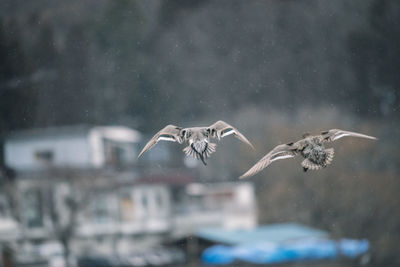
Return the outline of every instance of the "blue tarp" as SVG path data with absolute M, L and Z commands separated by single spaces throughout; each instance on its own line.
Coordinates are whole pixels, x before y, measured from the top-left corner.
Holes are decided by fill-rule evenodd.
M 249 229 L 227 229 L 220 227 L 211 227 L 201 228 L 197 230 L 196 235 L 197 237 L 221 244 L 235 245 L 244 244 L 252 244 L 262 242 L 269 242 L 280 243 L 292 240 L 307 239 L 313 238 L 317 239 L 327 238 L 328 234 L 327 232 L 302 225 L 294 223 L 281 223 L 277 224 L 271 224 Z
M 301 240 L 280 244 L 268 242 L 261 242 L 253 244 L 242 244 L 234 246 L 215 245 L 205 250 L 202 255 L 203 262 L 207 264 L 229 264 L 235 261 L 242 261 L 263 264 L 310 260 L 335 259 L 341 257 L 354 258 L 365 253 L 369 250 L 369 242 L 366 240 L 357 240 L 343 239 L 338 241 L 326 239 L 309 239 L 307 240 Z

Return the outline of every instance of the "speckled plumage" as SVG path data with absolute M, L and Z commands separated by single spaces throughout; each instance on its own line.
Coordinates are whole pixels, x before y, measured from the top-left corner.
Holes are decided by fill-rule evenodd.
M 271 163 L 276 160 L 295 157 L 296 155 L 300 155 L 305 158 L 301 164 L 304 171 L 311 170 L 316 170 L 324 168 L 332 162 L 334 155 L 334 148 L 325 148 L 324 143 L 331 142 L 346 136 L 350 136 L 377 140 L 375 137 L 353 132 L 337 129 L 333 129 L 328 131 L 323 132 L 319 135 L 312 136 L 308 134 L 305 134 L 303 139 L 295 142 L 279 145 L 277 146 L 267 154 L 245 173 L 239 178 L 246 178 L 256 174 L 265 168 Z
M 302 162 L 303 170 L 306 171 L 309 169 L 314 170 L 320 169 L 330 164 L 333 158 L 334 154 L 334 149 L 332 148 L 326 149 L 323 144 L 323 139 L 318 136 L 313 136 L 304 139 L 303 144 L 303 148 L 298 152 L 306 159 Z
M 168 125 L 158 132 L 145 146 L 138 156 L 138 159 L 144 153 L 149 150 L 161 140 L 176 142 L 181 143 L 185 142 L 189 145 L 183 149 L 186 155 L 199 159 L 206 165 L 205 159 L 207 159 L 216 149 L 216 144 L 210 142 L 210 138 L 215 138 L 219 140 L 223 137 L 233 134 L 238 139 L 252 147 L 252 145 L 245 136 L 240 133 L 237 129 L 223 121 L 217 121 L 217 122 L 207 127 L 196 127 L 184 128 L 172 125 Z

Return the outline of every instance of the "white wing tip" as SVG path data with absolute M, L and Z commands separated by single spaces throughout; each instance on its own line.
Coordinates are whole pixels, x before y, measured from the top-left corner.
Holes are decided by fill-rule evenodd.
M 242 179 L 240 180 L 248 178 L 249 176 L 244 174 L 240 176 L 239 179 Z
M 249 140 L 248 144 L 254 151 L 255 149 L 255 148 L 251 142 Z
M 138 160 L 142 155 L 143 155 L 145 151 L 142 150 L 137 157 Z
M 377 137 L 367 135 L 361 134 L 362 135 L 358 137 L 360 137 L 373 140 L 378 140 L 378 138 L 375 138 Z

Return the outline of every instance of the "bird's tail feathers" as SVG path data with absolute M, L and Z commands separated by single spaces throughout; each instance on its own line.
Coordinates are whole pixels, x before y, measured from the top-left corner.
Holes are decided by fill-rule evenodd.
M 327 166 L 327 165 L 331 164 L 332 161 L 334 156 L 334 149 L 332 148 L 327 148 L 329 149 L 325 149 L 326 155 L 325 159 L 323 163 L 324 164 L 317 164 L 313 162 L 308 159 L 303 160 L 301 164 L 303 168 L 304 171 L 311 170 L 317 170 Z
M 304 171 L 306 171 L 310 169 L 311 170 L 317 170 L 322 168 L 322 166 L 314 163 L 309 160 L 310 159 L 307 159 L 303 160 L 301 164 L 303 168 Z
M 207 143 L 206 147 L 205 147 L 204 151 L 201 152 L 197 151 L 193 145 L 193 144 L 186 147 L 183 150 L 187 156 L 189 156 L 198 159 L 204 158 L 208 158 L 211 154 L 215 152 L 216 148 L 216 144 L 214 143 Z
M 326 155 L 325 165 L 327 165 L 331 164 L 332 161 L 334 157 L 334 148 L 327 148 L 329 149 L 325 149 Z

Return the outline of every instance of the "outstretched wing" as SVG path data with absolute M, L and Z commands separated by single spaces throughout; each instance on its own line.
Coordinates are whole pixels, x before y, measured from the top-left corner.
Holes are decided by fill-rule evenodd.
M 142 156 L 142 154 L 149 150 L 154 146 L 161 140 L 182 143 L 182 139 L 179 134 L 182 128 L 172 125 L 168 125 L 165 127 L 152 137 L 139 154 L 138 158 Z
M 327 142 L 331 142 L 339 139 L 343 137 L 348 136 L 364 138 L 376 140 L 377 138 L 375 137 L 359 133 L 341 130 L 339 129 L 331 129 L 331 130 L 323 132 L 321 134 L 323 141 Z
M 244 135 L 240 133 L 237 129 L 223 121 L 220 120 L 208 127 L 208 129 L 213 137 L 217 137 L 219 140 L 224 137 L 232 134 L 237 138 L 250 146 L 254 149 L 253 145 L 250 142 Z
M 252 176 L 256 174 L 265 168 L 273 162 L 277 160 L 282 159 L 291 158 L 297 155 L 297 147 L 293 143 L 291 144 L 284 144 L 276 146 L 276 147 L 267 154 L 252 167 L 245 173 L 241 176 L 239 178 L 241 179 L 246 178 Z

